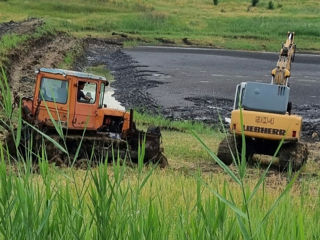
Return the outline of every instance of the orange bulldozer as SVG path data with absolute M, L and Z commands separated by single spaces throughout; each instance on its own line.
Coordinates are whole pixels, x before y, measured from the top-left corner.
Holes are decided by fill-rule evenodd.
M 40 145 L 36 142 L 45 142 L 47 159 L 53 161 L 69 158 L 86 159 L 99 156 L 99 160 L 119 156 L 124 159 L 135 162 L 140 158 L 145 162 L 158 163 L 162 168 L 168 164 L 167 160 L 163 153 L 163 149 L 161 145 L 161 135 L 159 127 L 149 127 L 146 132 L 137 129 L 133 120 L 133 109 L 128 112 L 110 108 L 104 103 L 105 90 L 109 83 L 106 78 L 88 73 L 59 69 L 42 68 L 37 71 L 37 74 L 33 99 L 27 98 L 22 98 L 21 103 L 23 121 L 29 130 L 31 129 L 35 136 L 31 137 L 36 141 L 33 147 L 34 152 L 40 151 Z M 23 136 L 20 141 L 23 147 L 23 141 L 30 137 L 30 133 Z M 66 151 L 62 151 L 57 145 L 63 146 Z M 7 142 L 13 140 L 9 138 Z

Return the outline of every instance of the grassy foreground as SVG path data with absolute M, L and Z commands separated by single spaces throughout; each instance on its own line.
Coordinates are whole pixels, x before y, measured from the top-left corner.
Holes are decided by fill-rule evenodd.
M 292 175 L 288 174 L 287 178 L 276 175 L 266 177 L 268 170 L 258 170 L 250 177 L 243 154 L 239 160 L 235 160 L 236 166 L 230 168 L 222 164 L 213 152 L 222 135 L 207 127 L 187 122 L 170 123 L 177 129 L 185 131 L 193 130 L 200 133 L 193 136 L 188 132 L 163 131 L 163 138 L 166 148 L 165 152 L 172 166 L 162 170 L 154 166 L 144 166 L 142 154 L 136 167 L 128 167 L 116 157 L 111 165 L 101 160 L 101 165 L 94 167 L 90 166 L 91 158 L 87 160 L 88 166 L 86 170 L 71 168 L 60 168 L 48 163 L 45 146 L 31 154 L 32 148 L 28 147 L 26 152 L 16 148 L 16 157 L 10 156 L 7 148 L 0 142 L 0 239 L 320 239 L 320 194 L 319 181 L 297 180 L 299 173 Z M 18 108 L 16 119 L 12 120 L 12 97 L 3 72 L 0 84 L 2 98 L 0 102 L 3 115 L 2 119 L 12 130 L 15 122 L 16 130 L 14 140 L 15 147 L 20 142 L 23 122 Z M 152 122 L 162 124 L 165 120 L 144 115 L 137 115 L 136 119 L 139 124 Z M 223 170 L 208 169 L 215 160 Z M 55 144 L 63 149 L 63 145 Z M 42 136 L 48 140 L 47 135 Z
M 221 198 L 241 206 L 242 202 L 242 192 L 239 186 L 220 174 L 212 174 L 204 176 L 196 174 L 189 176 L 169 170 L 133 169 L 118 165 L 110 166 L 102 164 L 98 168 L 86 170 L 60 169 L 49 167 L 46 161 L 39 162 L 40 174 L 31 174 L 27 164 L 14 172 L 7 170 L 8 165 L 4 163 L 2 156 L 0 167 L 0 237 L 6 239 L 188 239 L 319 239 L 320 235 L 319 226 L 320 203 L 319 190 L 315 191 L 304 185 L 285 194 L 272 213 L 265 217 L 285 187 L 279 187 L 275 189 L 264 188 L 259 191 L 248 205 L 251 216 L 251 234 L 247 224 L 243 226 L 238 224 L 240 218 L 247 223 L 245 215 L 240 217 L 229 207 L 230 203 L 220 199 L 215 195 L 216 191 L 221 194 Z M 245 191 L 250 192 L 254 188 L 255 181 L 246 184 Z M 240 207 L 239 212 L 245 211 Z
M 56 1 L 44 0 L 32 1 L 8 0 L 0 2 L 0 21 L 21 20 L 30 17 L 42 17 L 52 26 L 59 30 L 68 31 L 77 36 L 90 36 L 110 37 L 113 32 L 127 33 L 129 41 L 147 42 L 147 44 L 158 44 L 157 38 L 163 38 L 179 44 L 185 44 L 189 42 L 194 45 L 238 49 L 278 51 L 279 45 L 283 40 L 288 30 L 296 32 L 299 51 L 319 51 L 320 45 L 318 39 L 320 35 L 320 2 L 313 0 L 273 0 L 273 9 L 269 9 L 269 0 L 260 0 L 256 6 L 252 8 L 250 0 L 219 0 L 218 5 L 214 6 L 212 0 L 102 0 L 80 0 Z M 183 41 L 184 37 L 189 40 Z

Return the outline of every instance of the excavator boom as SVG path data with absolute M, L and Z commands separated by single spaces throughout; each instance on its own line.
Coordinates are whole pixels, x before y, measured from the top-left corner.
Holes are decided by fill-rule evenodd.
M 293 32 L 288 32 L 286 41 L 282 46 L 282 47 L 280 51 L 279 58 L 276 66 L 277 67 L 272 70 L 272 84 L 283 85 L 288 85 L 288 78 L 290 77 L 291 65 L 291 64 L 294 60 L 296 46 L 294 42 L 294 37 L 295 33 Z

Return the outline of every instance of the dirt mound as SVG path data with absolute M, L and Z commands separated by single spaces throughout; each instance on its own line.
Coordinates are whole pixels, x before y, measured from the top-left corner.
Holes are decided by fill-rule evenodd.
M 49 34 L 37 39 L 30 39 L 29 41 L 13 51 L 9 57 L 11 63 L 8 67 L 9 78 L 13 91 L 24 97 L 32 97 L 34 88 L 35 78 L 35 70 L 36 70 L 42 67 L 58 67 L 63 60 L 67 53 L 80 43 L 80 41 L 63 33 L 56 35 Z
M 1 39 L 2 35 L 9 33 L 22 34 L 29 34 L 33 32 L 40 26 L 44 23 L 43 22 L 41 19 L 31 18 L 30 18 L 28 19 L 23 21 L 17 22 L 12 21 L 8 22 L 1 23 L 0 26 L 0 37 Z
M 34 88 L 35 76 L 35 70 L 41 67 L 57 67 L 61 63 L 68 52 L 69 51 L 81 44 L 81 40 L 76 40 L 75 38 L 71 37 L 64 33 L 53 34 L 48 33 L 36 38 L 31 38 L 20 46 L 10 52 L 7 56 L 8 60 L 5 64 L 9 79 L 13 92 L 17 93 L 21 96 L 26 97 L 32 97 Z M 0 38 L 5 34 L 11 33 L 20 34 L 31 34 L 35 32 L 37 28 L 44 24 L 43 20 L 34 18 L 30 18 L 24 21 L 16 22 L 12 21 L 3 23 L 0 24 Z

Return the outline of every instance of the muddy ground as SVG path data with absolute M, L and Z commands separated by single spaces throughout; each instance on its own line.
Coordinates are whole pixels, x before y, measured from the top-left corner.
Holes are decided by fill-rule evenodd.
M 76 39 L 63 33 L 59 33 L 56 35 L 49 34 L 37 39 L 30 39 L 27 43 L 11 52 L 9 56 L 10 60 L 7 67 L 9 74 L 9 78 L 13 91 L 17 92 L 21 96 L 32 97 L 35 78 L 35 70 L 41 67 L 58 67 L 68 52 L 79 46 L 83 49 L 83 53 L 75 62 L 73 69 L 82 71 L 91 66 L 99 66 L 103 65 L 113 73 L 115 80 L 111 85 L 115 90 L 114 97 L 124 106 L 128 109 L 133 108 L 152 113 L 160 114 L 167 118 L 175 120 L 186 120 L 201 121 L 213 125 L 219 123 L 219 116 L 223 119 L 230 116 L 230 112 L 232 109 L 233 101 L 229 99 L 214 98 L 210 96 L 202 97 L 187 97 L 186 99 L 194 104 L 190 106 L 172 107 L 164 107 L 159 104 L 147 90 L 167 83 L 158 81 L 153 78 L 154 74 L 153 70 L 147 70 L 138 62 L 122 51 L 121 42 L 114 39 L 108 40 L 94 39 L 90 38 L 83 40 Z M 303 135 L 306 141 L 319 141 L 320 125 L 320 105 L 293 105 L 294 112 L 304 116 Z M 0 36 L 8 32 L 17 33 L 33 33 L 37 27 L 43 24 L 42 20 L 34 19 L 29 19 L 21 23 L 12 22 L 0 24 Z M 319 143 L 311 144 L 310 149 L 315 159 L 320 159 L 318 151 L 319 147 Z
M 23 97 L 32 97 L 34 88 L 35 78 L 35 71 L 41 67 L 58 67 L 68 52 L 81 43 L 82 42 L 64 33 L 59 33 L 55 35 L 49 33 L 37 38 L 32 38 L 22 45 L 12 51 L 8 56 L 9 60 L 6 66 L 10 83 L 14 92 Z M 34 32 L 37 28 L 44 23 L 38 19 L 30 19 L 19 24 L 18 23 L 10 22 L 10 24 L 4 24 L 0 25 L 0 33 L 3 25 L 7 32 L 22 34 L 26 33 L 30 34 Z M 8 26 L 12 26 L 12 30 L 8 30 Z M 23 28 L 26 32 L 22 31 Z
M 9 22 L 0 23 L 0 38 L 5 34 L 15 33 L 16 34 L 29 34 L 36 31 L 37 28 L 43 24 L 43 21 L 39 19 L 31 18 L 29 18 L 24 21 L 18 22 L 11 21 Z

